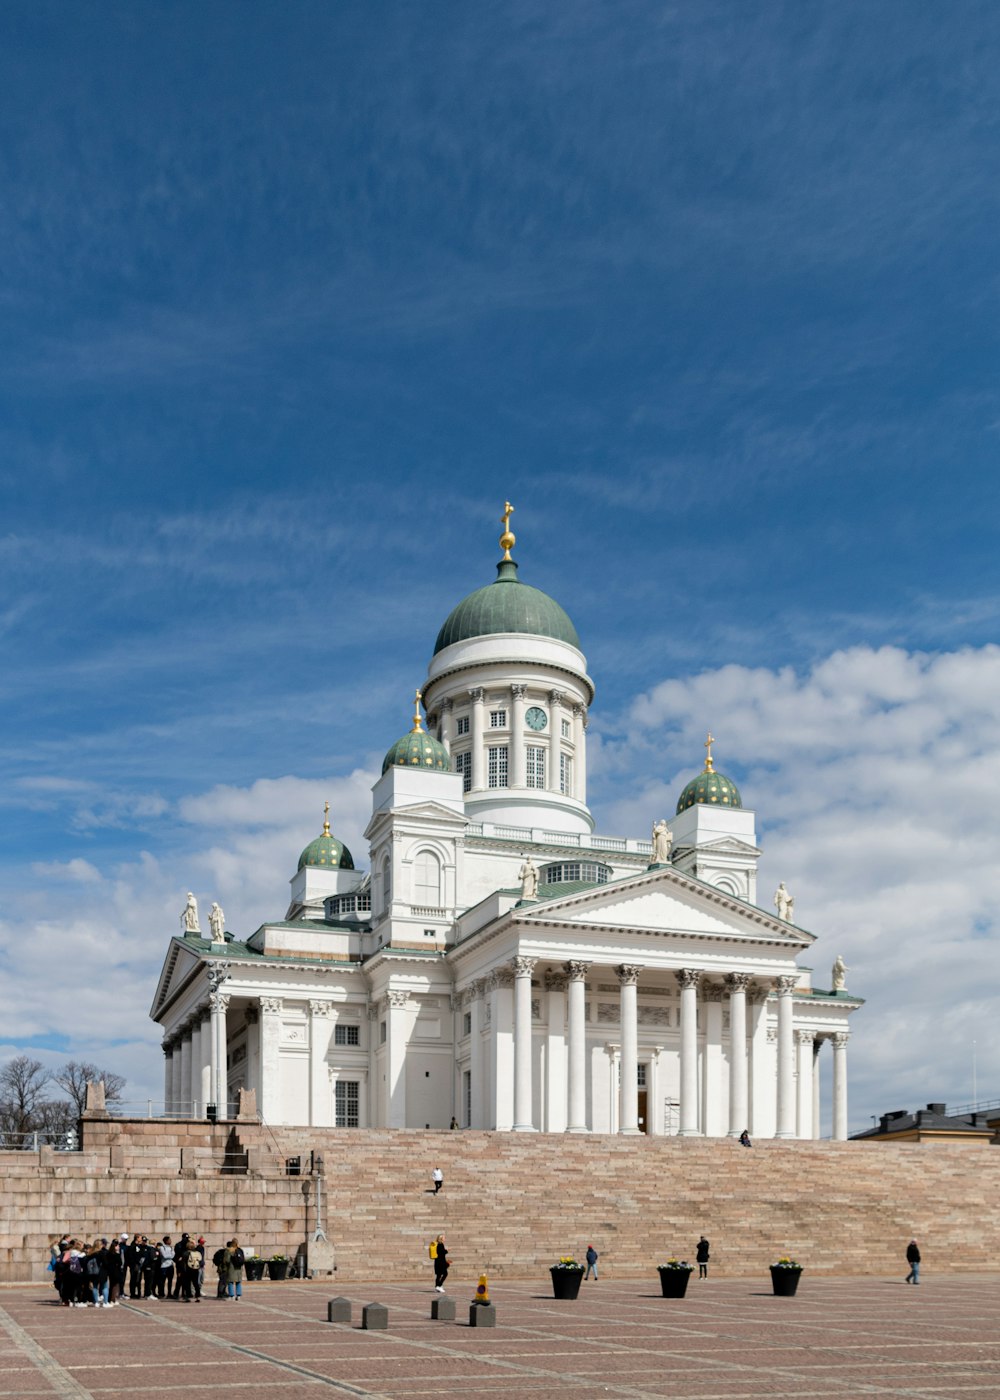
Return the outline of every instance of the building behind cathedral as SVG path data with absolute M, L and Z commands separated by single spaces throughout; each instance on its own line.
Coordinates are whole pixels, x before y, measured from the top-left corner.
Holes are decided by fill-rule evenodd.
M 240 1088 L 253 1089 L 265 1123 L 344 1127 L 460 1127 L 503 1130 L 813 1138 L 821 1134 L 819 1056 L 826 1041 L 833 1047 L 833 1137 L 847 1137 L 847 1017 L 861 1002 L 841 988 L 822 990 L 798 959 L 811 953 L 815 936 L 758 905 L 755 819 L 733 782 L 715 769 L 710 739 L 703 768 L 678 795 L 675 814 L 648 837 L 597 835 L 587 803 L 587 721 L 595 691 L 575 627 L 558 602 L 519 579 L 507 509 L 496 579 L 461 600 L 440 627 L 409 731 L 389 747 L 373 794 L 367 870 L 361 870 L 328 821 L 299 858 L 285 918 L 267 920 L 243 942 L 222 931 L 217 914 L 207 938 L 196 926 L 170 942 L 151 1013 L 164 1030 L 166 1109 L 179 1116 L 227 1116 Z

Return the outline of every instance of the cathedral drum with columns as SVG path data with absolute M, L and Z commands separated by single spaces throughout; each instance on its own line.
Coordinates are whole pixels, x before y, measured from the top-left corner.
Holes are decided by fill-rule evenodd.
M 448 1128 L 557 1132 L 812 1138 L 820 1136 L 820 1053 L 832 1045 L 832 1137 L 847 1138 L 847 1017 L 862 1002 L 845 990 L 843 971 L 823 990 L 797 961 L 816 940 L 793 922 L 794 899 L 782 883 L 772 912 L 757 904 L 755 820 L 734 783 L 715 769 L 710 735 L 703 770 L 682 790 L 670 822 L 651 812 L 652 839 L 596 835 L 587 803 L 586 730 L 594 689 L 575 628 L 560 604 L 519 579 L 507 504 L 496 579 L 459 602 L 440 629 L 409 731 L 389 748 L 373 792 L 368 873 L 359 870 L 328 822 L 299 857 L 286 918 L 265 922 L 243 942 L 221 929 L 221 909 L 207 939 L 190 916 L 170 943 L 150 1015 L 164 1028 L 166 1111 L 181 1117 L 230 1117 L 240 1088 L 252 1089 L 264 1123 L 339 1127 Z

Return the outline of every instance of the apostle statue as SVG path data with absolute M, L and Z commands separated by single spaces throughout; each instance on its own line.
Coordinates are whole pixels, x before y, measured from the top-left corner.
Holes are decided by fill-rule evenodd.
M 795 903 L 794 898 L 786 888 L 785 884 L 781 881 L 774 897 L 774 901 L 779 919 L 791 922 Z
M 672 840 L 672 834 L 665 820 L 661 819 L 652 826 L 652 864 L 665 864 L 669 862 Z
M 184 933 L 201 933 L 200 927 L 197 901 L 193 892 L 188 892 L 186 906 L 181 916 L 182 929 Z
M 532 861 L 529 854 L 525 859 L 518 873 L 522 886 L 521 899 L 535 899 L 537 895 L 539 871 Z
M 844 962 L 842 956 L 838 954 L 834 962 L 832 970 L 832 988 L 834 992 L 845 991 L 846 978 L 846 974 L 849 969 Z
M 213 902 L 209 915 L 209 924 L 213 942 L 224 942 L 225 918 L 222 908 L 217 902 Z

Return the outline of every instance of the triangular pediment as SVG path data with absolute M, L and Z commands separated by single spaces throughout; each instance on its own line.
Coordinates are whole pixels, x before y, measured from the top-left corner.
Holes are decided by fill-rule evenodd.
M 713 854 L 729 854 L 743 856 L 760 856 L 760 850 L 752 844 L 730 836 L 711 841 L 699 843 L 696 847 L 686 847 L 685 850 L 693 850 L 699 855 L 705 852 L 709 852 Z
M 448 824 L 453 826 L 464 827 L 469 823 L 463 813 L 456 812 L 453 808 L 431 801 L 426 801 L 410 805 L 381 809 L 374 813 L 364 833 L 367 840 L 382 826 L 391 821 L 413 823 L 427 822 L 432 825 Z
M 173 937 L 169 945 L 150 1012 L 152 1019 L 156 1020 L 158 1015 L 201 963 L 202 957 L 199 950 L 186 944 L 183 938 Z
M 668 866 L 656 870 L 564 896 L 517 908 L 517 917 L 525 922 L 646 933 L 673 933 L 703 937 L 740 938 L 807 946 L 814 941 L 814 936 L 726 893 L 709 886 Z

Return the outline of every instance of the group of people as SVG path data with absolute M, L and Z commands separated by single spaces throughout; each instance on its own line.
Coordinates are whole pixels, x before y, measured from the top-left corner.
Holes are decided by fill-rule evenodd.
M 156 1241 L 136 1232 L 131 1238 L 123 1231 L 113 1240 L 102 1237 L 89 1243 L 66 1236 L 51 1244 L 49 1266 L 62 1307 L 113 1307 L 125 1300 L 171 1300 L 201 1303 L 207 1258 L 205 1238 L 183 1233 L 176 1244 L 169 1234 Z M 216 1296 L 236 1301 L 241 1298 L 245 1257 L 236 1239 L 232 1239 L 210 1256 L 218 1276 Z
M 699 1271 L 699 1278 L 707 1278 L 710 1253 L 710 1247 L 708 1239 L 702 1234 L 698 1242 L 696 1250 L 696 1260 Z M 594 1281 L 598 1281 L 598 1272 L 597 1267 L 599 1255 L 593 1244 L 588 1244 L 585 1256 L 587 1268 L 584 1277 L 584 1282 L 592 1277 Z

